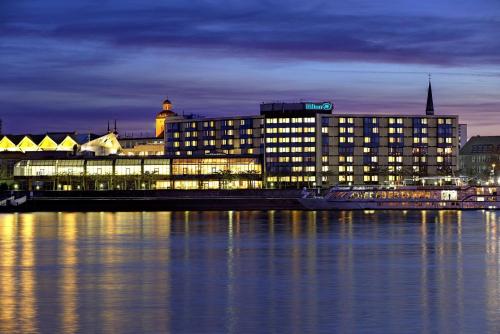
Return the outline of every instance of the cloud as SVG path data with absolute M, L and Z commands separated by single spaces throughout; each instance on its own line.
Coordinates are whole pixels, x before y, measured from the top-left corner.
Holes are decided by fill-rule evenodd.
M 210 115 L 256 114 L 260 101 L 334 98 L 341 112 L 392 112 L 419 113 L 424 109 L 426 71 L 432 71 L 438 79 L 436 88 L 453 86 L 455 90 L 436 94 L 436 106 L 442 101 L 443 112 L 466 114 L 471 123 L 480 124 L 477 115 L 492 117 L 500 108 L 496 101 L 500 60 L 499 19 L 490 16 L 493 0 L 469 1 L 467 8 L 445 0 L 435 0 L 428 11 L 408 0 L 394 1 L 234 1 L 134 1 L 102 0 L 98 1 L 2 0 L 0 6 L 0 112 L 6 127 L 18 133 L 57 127 L 61 130 L 84 129 L 116 118 L 131 131 L 149 127 L 163 97 L 167 93 L 179 110 Z M 480 89 L 469 82 L 476 75 L 490 80 Z M 462 87 L 455 88 L 460 78 Z
M 334 14 L 335 3 L 322 2 L 305 5 L 298 1 L 256 2 L 225 5 L 212 1 L 196 1 L 185 4 L 172 2 L 168 5 L 153 5 L 157 2 L 144 2 L 145 6 L 137 7 L 124 2 L 118 9 L 116 2 L 108 1 L 99 6 L 76 8 L 70 8 L 66 11 L 49 12 L 51 6 L 43 12 L 24 15 L 22 11 L 8 18 L 2 29 L 2 35 L 19 38 L 39 36 L 61 40 L 71 44 L 83 41 L 101 41 L 116 49 L 145 48 L 216 50 L 225 56 L 233 55 L 298 60 L 387 62 L 425 64 L 454 65 L 461 64 L 500 64 L 500 42 L 496 37 L 500 27 L 500 20 L 471 17 L 427 16 L 367 14 Z

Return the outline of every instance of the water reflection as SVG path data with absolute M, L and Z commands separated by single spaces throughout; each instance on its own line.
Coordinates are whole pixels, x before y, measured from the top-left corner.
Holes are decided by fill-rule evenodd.
M 275 332 L 383 332 L 387 333 L 418 332 L 498 332 L 500 328 L 500 252 L 497 226 L 500 217 L 492 211 L 321 212 L 283 211 L 251 212 L 221 212 L 45 213 L 0 215 L 0 332 L 13 333 L 64 332 L 143 332 L 158 333 L 223 332 L 234 333 L 268 331 Z

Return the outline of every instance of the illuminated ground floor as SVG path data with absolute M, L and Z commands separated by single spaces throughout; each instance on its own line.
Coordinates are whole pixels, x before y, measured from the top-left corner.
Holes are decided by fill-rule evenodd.
M 14 167 L 15 185 L 17 189 L 34 190 L 122 190 L 153 189 L 255 189 L 262 188 L 262 174 L 261 165 L 258 158 L 245 156 L 235 157 L 219 157 L 215 156 L 207 158 L 191 158 L 173 159 L 153 157 L 149 158 L 133 158 L 111 157 L 80 159 L 76 158 L 62 159 L 27 160 L 19 161 Z

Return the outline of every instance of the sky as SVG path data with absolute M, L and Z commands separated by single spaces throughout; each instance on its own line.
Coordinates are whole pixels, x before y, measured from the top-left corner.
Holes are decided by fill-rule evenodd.
M 500 135 L 500 0 L 345 0 L 341 1 L 251 0 L 218 1 L 214 0 L 164 1 L 156 0 L 0 0 L 0 115 L 5 133 L 40 133 L 51 131 L 104 132 L 108 121 L 116 119 L 121 134 L 153 134 L 154 118 L 166 96 L 172 101 L 175 111 L 212 116 L 258 114 L 260 102 L 309 100 L 314 101 L 333 100 L 336 113 L 424 114 L 428 77 L 431 72 L 435 113 L 459 115 L 461 123 L 469 124 L 469 135 Z

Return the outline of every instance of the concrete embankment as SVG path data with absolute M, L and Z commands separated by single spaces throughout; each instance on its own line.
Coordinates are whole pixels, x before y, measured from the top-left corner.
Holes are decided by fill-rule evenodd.
M 55 191 L 35 192 L 27 194 L 29 198 L 25 204 L 17 207 L 0 208 L 0 212 L 67 211 L 159 211 L 212 210 L 277 210 L 304 209 L 298 200 L 300 194 L 300 190 L 206 190 L 202 191 L 176 190 L 161 190 L 157 191 L 68 191 L 61 192 Z

